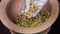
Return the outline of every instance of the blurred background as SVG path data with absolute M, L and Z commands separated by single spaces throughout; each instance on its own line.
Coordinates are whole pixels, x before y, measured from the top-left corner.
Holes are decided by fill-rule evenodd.
M 51 26 L 51 30 L 47 33 L 50 34 L 60 34 L 60 22 L 59 24 L 60 20 L 60 17 L 59 19 L 60 15 L 60 10 L 59 11 L 59 15 L 57 19 L 53 25 Z M 0 22 L 0 34 L 11 34 L 8 28 L 7 28 L 3 25 L 1 21 Z M 58 0 L 59 4 L 60 5 L 60 1 Z M 35 33 L 38 34 L 40 33 Z M 60 6 L 58 7 L 60 8 Z M 0 1 L 1 3 L 1 0 Z

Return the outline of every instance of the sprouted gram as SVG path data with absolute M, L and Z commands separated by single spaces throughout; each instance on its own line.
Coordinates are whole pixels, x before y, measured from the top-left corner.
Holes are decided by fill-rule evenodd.
M 25 0 L 23 4 L 22 10 L 20 11 L 20 13 L 18 13 L 18 16 L 17 16 L 14 18 L 14 21 L 17 25 L 24 26 L 24 27 L 35 27 L 35 26 L 39 25 L 48 19 L 50 15 L 50 12 L 48 10 L 42 10 L 43 6 L 47 3 L 48 0 Z M 42 10 L 42 11 L 41 11 Z
M 15 24 L 20 25 L 18 26 L 29 27 L 35 27 L 41 24 L 47 20 L 48 20 L 49 16 L 50 16 L 50 12 L 47 10 L 43 10 L 36 16 L 31 18 L 27 18 L 26 16 L 22 14 L 23 15 L 19 15 L 16 17 L 14 19 Z

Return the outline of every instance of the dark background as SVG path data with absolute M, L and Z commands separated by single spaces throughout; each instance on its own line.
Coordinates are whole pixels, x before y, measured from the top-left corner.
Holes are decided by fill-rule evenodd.
M 59 15 L 57 19 L 53 25 L 50 27 L 52 27 L 50 31 L 49 30 L 48 34 L 60 34 L 60 17 L 59 19 L 60 15 L 59 13 Z M 0 20 L 0 34 L 11 34 L 8 28 L 5 27 L 1 22 Z M 0 0 L 0 1 L 1 1 L 2 0 Z M 59 0 L 58 1 L 60 2 Z M 60 7 L 59 6 L 59 8 L 60 8 Z M 60 10 L 59 12 L 60 13 Z

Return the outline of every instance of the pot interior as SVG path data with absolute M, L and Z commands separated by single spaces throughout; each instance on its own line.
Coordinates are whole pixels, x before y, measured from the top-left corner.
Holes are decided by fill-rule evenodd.
M 6 10 L 8 10 L 6 12 L 10 20 L 14 23 L 13 20 L 14 16 L 15 18 L 21 9 L 22 7 L 22 2 L 20 1 L 13 0 L 9 3 L 8 3 L 7 7 L 8 6 Z M 44 8 L 40 11 L 44 10 L 48 10 L 50 13 L 51 15 L 51 6 L 49 2 L 43 7 Z M 20 5 L 20 3 L 21 3 L 21 4 Z

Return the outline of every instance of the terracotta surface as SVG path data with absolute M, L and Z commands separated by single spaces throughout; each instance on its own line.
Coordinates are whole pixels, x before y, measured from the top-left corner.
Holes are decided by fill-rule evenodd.
M 9 3 L 8 3 L 7 7 L 8 5 L 7 10 L 7 12 L 8 14 L 14 17 L 16 17 L 21 10 L 23 2 L 25 1 L 23 0 L 13 0 Z M 10 13 L 11 14 L 9 14 L 9 13 Z
M 53 24 L 57 17 L 59 12 L 59 8 L 57 0 L 49 0 L 48 4 L 44 7 L 48 6 L 49 7 L 45 8 L 50 10 L 51 8 L 51 15 L 48 20 L 44 23 L 37 27 L 31 28 L 26 28 L 15 25 L 9 18 L 7 15 L 6 10 L 8 2 L 10 3 L 11 0 L 2 0 L 0 4 L 0 18 L 3 24 L 8 28 L 16 32 L 23 33 L 34 33 L 41 32 L 45 30 L 51 26 Z M 51 7 L 50 8 L 50 6 L 51 6 Z

